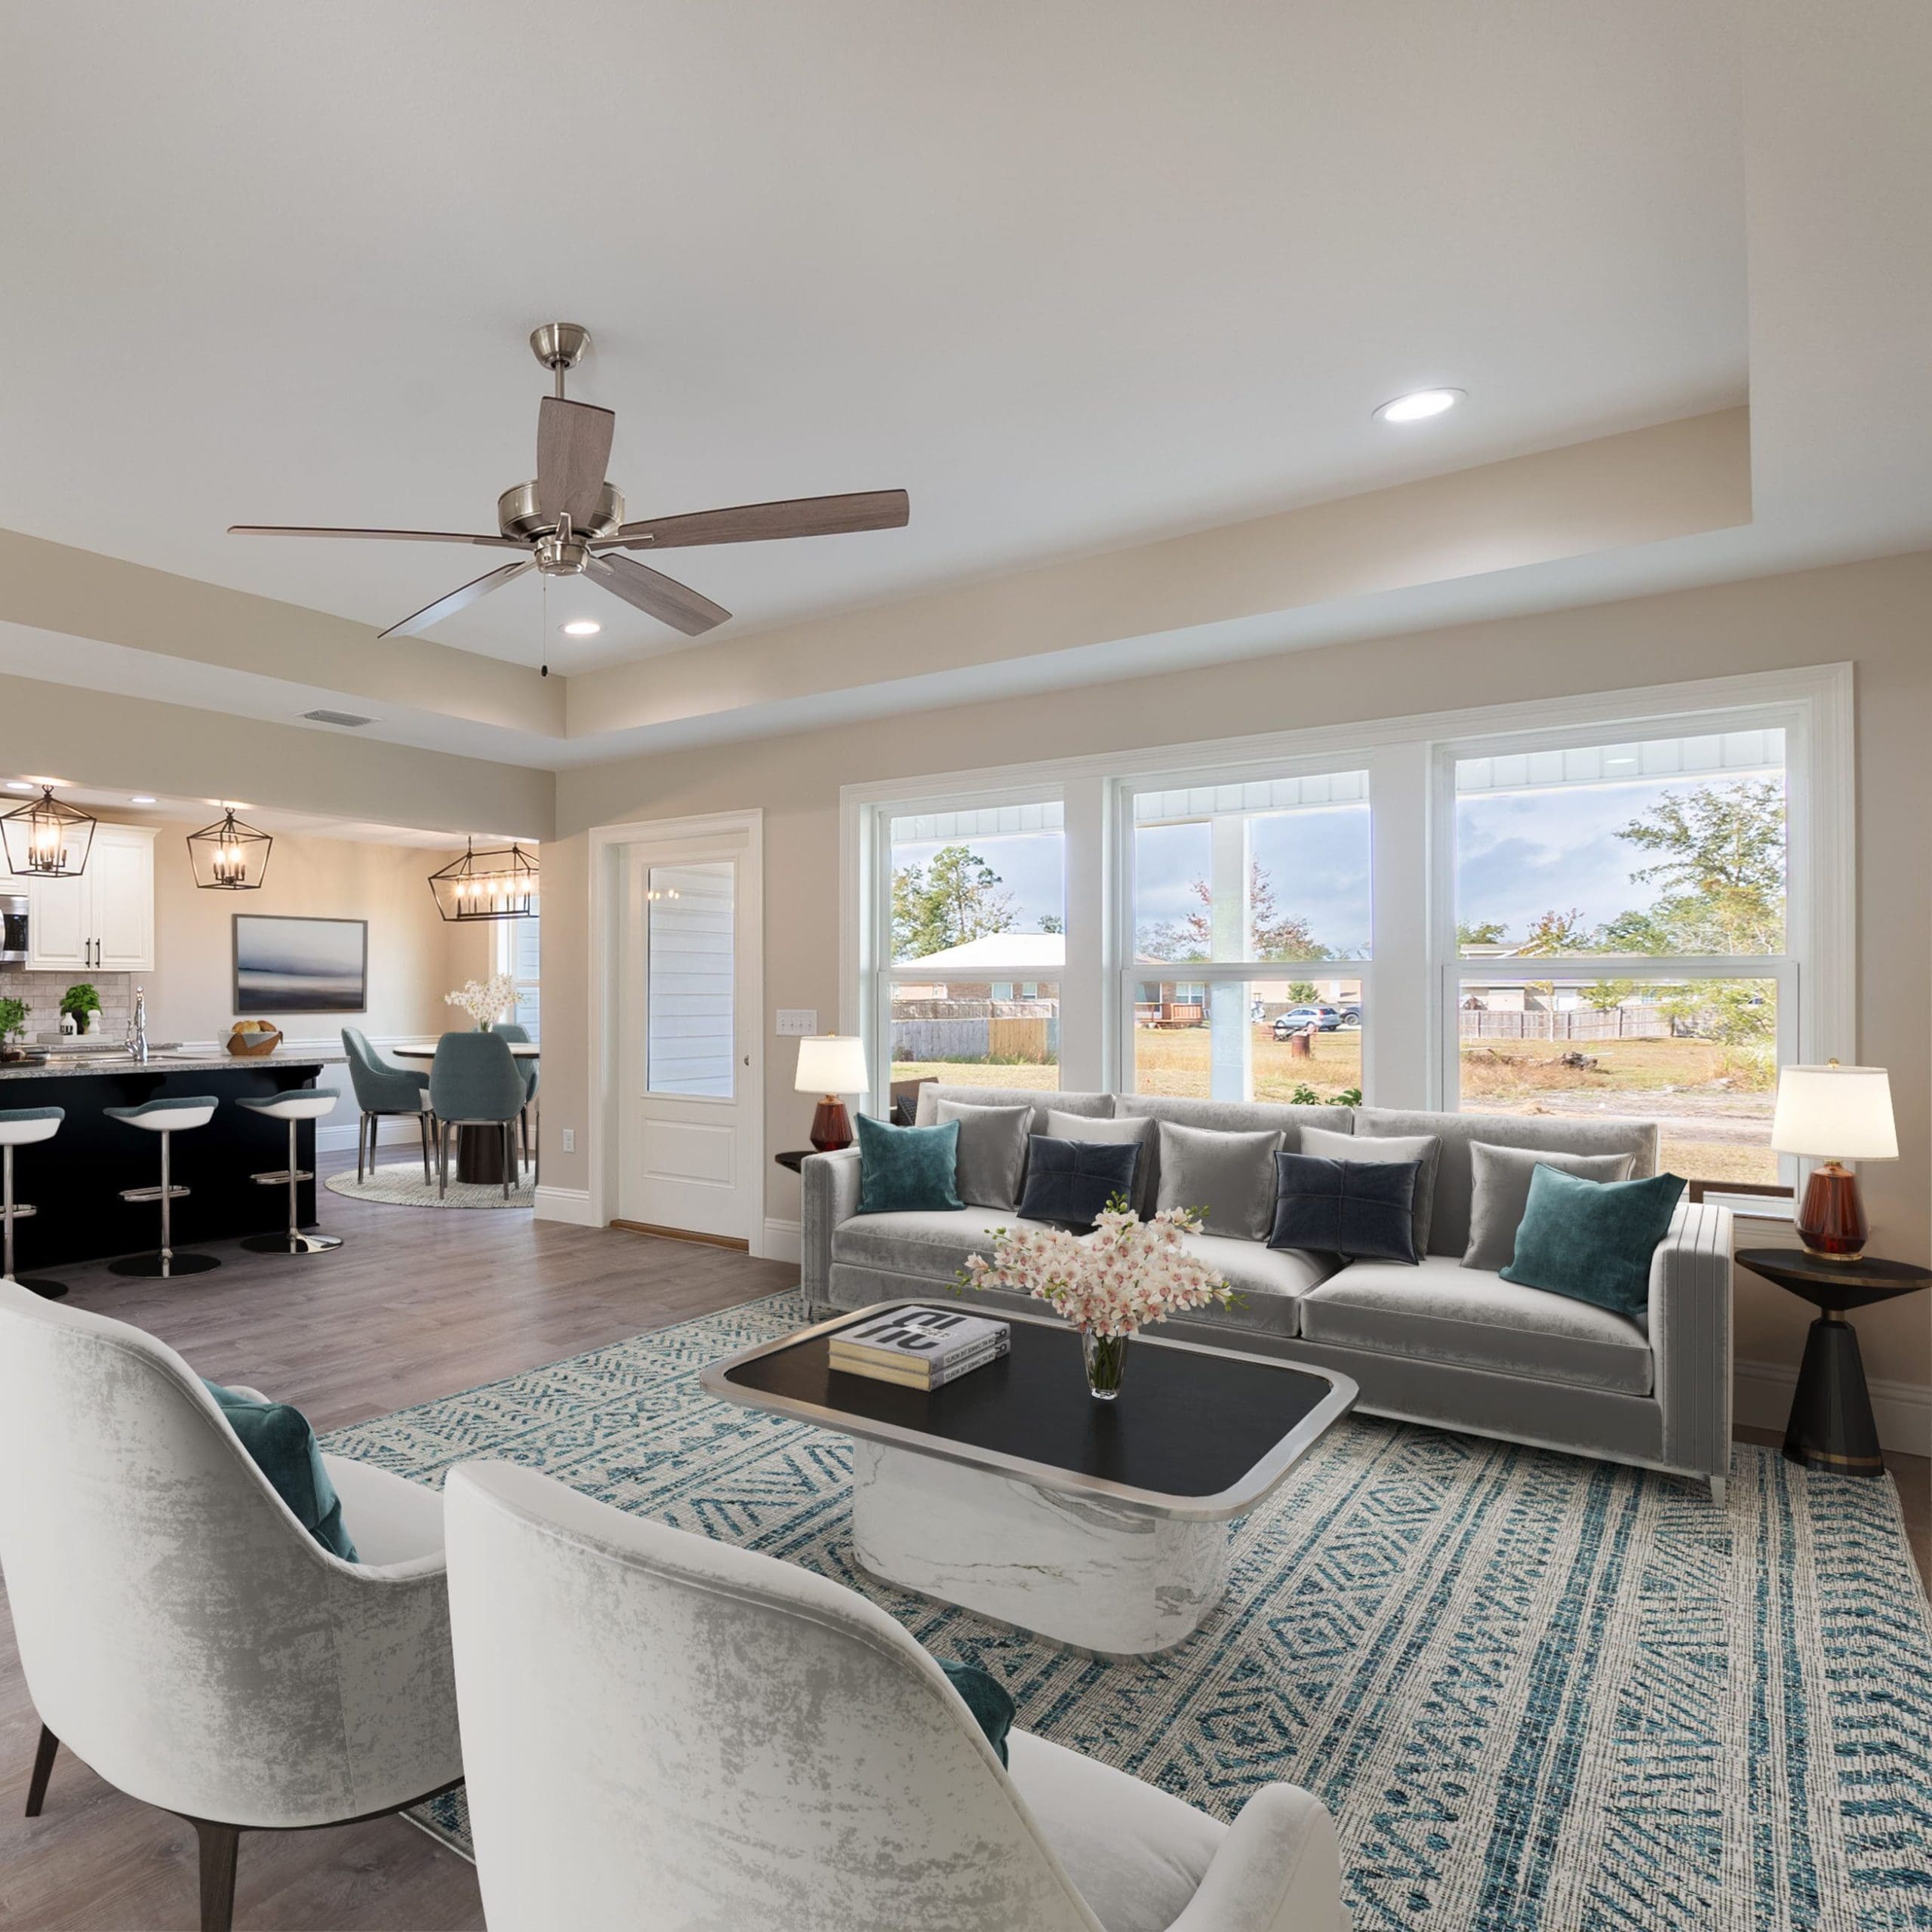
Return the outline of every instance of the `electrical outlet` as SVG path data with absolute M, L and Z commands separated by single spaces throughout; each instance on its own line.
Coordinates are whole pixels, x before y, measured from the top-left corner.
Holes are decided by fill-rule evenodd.
M 574 1128 L 565 1128 L 561 1131 L 561 1151 L 565 1153 L 573 1153 L 575 1150 L 575 1132 Z
M 819 1032 L 818 1020 L 816 1009 L 777 1009 L 776 1015 L 776 1032 L 780 1037 L 800 1037 L 816 1036 Z

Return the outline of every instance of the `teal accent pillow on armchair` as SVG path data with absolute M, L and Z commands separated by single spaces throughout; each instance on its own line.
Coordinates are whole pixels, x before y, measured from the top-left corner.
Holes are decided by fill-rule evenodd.
M 862 1114 L 857 1118 L 858 1141 L 861 1157 L 861 1186 L 858 1212 L 862 1214 L 908 1211 L 961 1210 L 964 1205 L 955 1185 L 960 1123 L 956 1120 L 928 1128 L 899 1128 Z
M 1686 1183 L 1671 1174 L 1621 1182 L 1597 1182 L 1540 1164 L 1532 1173 L 1524 1216 L 1516 1232 L 1514 1259 L 1499 1272 L 1503 1279 L 1579 1300 L 1629 1317 L 1642 1315 L 1647 1309 L 1651 1260 L 1655 1248 L 1666 1234 Z
M 1003 1765 L 1009 1763 L 1008 1737 L 1016 1711 L 1014 1700 L 1003 1683 L 983 1668 L 962 1662 L 942 1659 L 936 1660 L 966 1705 Z
M 298 1409 L 202 1379 L 250 1457 L 303 1526 L 323 1548 L 347 1561 L 358 1561 L 356 1548 L 343 1527 L 341 1503 L 327 1472 L 310 1423 Z

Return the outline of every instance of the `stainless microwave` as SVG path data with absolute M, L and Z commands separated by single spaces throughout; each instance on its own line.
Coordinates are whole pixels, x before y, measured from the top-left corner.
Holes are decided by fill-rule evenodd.
M 29 957 L 29 900 L 26 895 L 0 892 L 0 965 L 11 964 L 25 964 Z

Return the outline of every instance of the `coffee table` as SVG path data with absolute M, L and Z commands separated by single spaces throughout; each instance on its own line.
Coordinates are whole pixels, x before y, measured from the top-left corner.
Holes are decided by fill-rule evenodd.
M 811 1423 L 853 1437 L 853 1552 L 862 1567 L 879 1579 L 1105 1656 L 1140 1656 L 1171 1648 L 1198 1629 L 1221 1599 L 1227 1580 L 1231 1522 L 1267 1498 L 1324 1432 L 1354 1406 L 1358 1390 L 1351 1379 L 1320 1368 L 1142 1335 L 1131 1342 L 1119 1399 L 1102 1404 L 1088 1393 L 1079 1337 L 1057 1318 L 999 1312 L 1013 1327 L 1009 1355 L 931 1392 L 832 1370 L 828 1339 L 841 1329 L 895 1309 L 933 1304 L 909 1299 L 851 1312 L 706 1366 L 700 1385 L 718 1398 Z

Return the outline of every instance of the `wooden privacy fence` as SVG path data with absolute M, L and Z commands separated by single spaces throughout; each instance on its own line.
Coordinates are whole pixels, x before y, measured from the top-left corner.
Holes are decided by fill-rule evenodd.
M 1501 1011 L 1460 1010 L 1458 1015 L 1460 1037 L 1465 1039 L 1601 1041 L 1629 1038 L 1671 1038 L 1676 1030 L 1670 1017 L 1658 1008 L 1647 1005 L 1621 1007 L 1604 1011 L 1586 1008 Z M 1684 1030 L 1694 1032 L 1697 1016 L 1685 1016 Z
M 891 1023 L 891 1054 L 894 1063 L 988 1061 L 1038 1065 L 1057 1064 L 1059 1051 L 1058 1017 L 986 1014 L 980 1017 L 894 1019 Z

